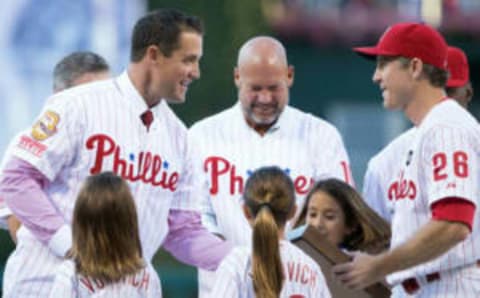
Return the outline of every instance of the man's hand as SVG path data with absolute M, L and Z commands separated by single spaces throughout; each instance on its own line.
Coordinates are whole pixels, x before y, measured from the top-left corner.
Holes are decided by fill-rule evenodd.
M 7 219 L 7 223 L 9 232 L 12 239 L 15 244 L 17 243 L 17 239 L 16 235 L 18 230 L 21 226 L 21 222 L 13 215 L 10 215 Z
M 333 267 L 333 272 L 340 281 L 350 288 L 356 290 L 363 289 L 368 286 L 383 279 L 385 275 L 382 270 L 379 256 L 373 256 L 363 253 L 357 252 L 352 254 L 353 260 L 350 262 L 338 265 Z

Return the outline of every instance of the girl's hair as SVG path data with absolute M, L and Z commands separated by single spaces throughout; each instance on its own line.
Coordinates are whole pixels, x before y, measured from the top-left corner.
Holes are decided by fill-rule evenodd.
M 145 266 L 142 256 L 142 250 L 139 235 L 136 209 L 134 201 L 128 185 L 123 179 L 110 172 L 105 172 L 87 178 L 77 198 L 73 216 L 73 245 L 69 255 L 75 261 L 77 273 L 108 283 L 117 282 L 127 275 L 134 274 Z
M 327 179 L 316 183 L 307 196 L 303 209 L 295 226 L 305 225 L 309 202 L 313 195 L 318 192 L 324 192 L 333 198 L 340 206 L 345 216 L 345 224 L 352 232 L 344 238 L 341 246 L 350 250 L 360 250 L 372 253 L 383 251 L 389 246 L 391 235 L 390 225 L 366 204 L 364 200 L 355 189 L 346 183 L 337 179 Z
M 255 171 L 248 179 L 245 186 L 245 190 L 243 195 L 245 203 L 254 218 L 253 231 L 253 255 L 252 259 L 253 277 L 253 283 L 256 297 L 265 298 L 272 298 L 279 297 L 282 288 L 284 277 L 279 248 L 279 228 L 283 228 L 295 202 L 295 195 L 293 183 L 289 177 L 279 167 L 264 167 Z

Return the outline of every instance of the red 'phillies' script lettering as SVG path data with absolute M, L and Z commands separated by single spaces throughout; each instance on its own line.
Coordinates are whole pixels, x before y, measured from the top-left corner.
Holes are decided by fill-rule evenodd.
M 236 166 L 225 158 L 217 156 L 209 156 L 204 163 L 204 171 L 209 174 L 211 183 L 210 192 L 213 196 L 219 192 L 220 182 L 220 178 L 223 177 L 229 179 L 229 190 L 230 194 L 243 194 L 244 180 L 243 176 L 238 175 Z M 314 182 L 314 180 L 300 174 L 299 176 L 294 178 L 292 177 L 297 194 L 304 195 L 308 193 Z
M 168 173 L 162 166 L 162 159 L 160 155 L 153 154 L 150 152 L 140 152 L 138 155 L 137 163 L 130 162 L 125 159 L 121 158 L 121 149 L 112 138 L 104 134 L 96 134 L 89 137 L 86 143 L 87 150 L 96 150 L 95 155 L 95 160 L 94 164 L 90 169 L 90 174 L 96 174 L 101 172 L 103 162 L 108 158 L 113 158 L 113 167 L 112 171 L 131 182 L 140 181 L 174 191 L 176 190 L 179 174 L 178 172 Z
M 404 172 L 402 171 L 399 176 L 399 179 L 391 184 L 388 189 L 388 196 L 389 200 L 401 200 L 407 198 L 411 200 L 415 199 L 417 193 L 417 189 L 415 184 L 414 181 L 404 179 Z

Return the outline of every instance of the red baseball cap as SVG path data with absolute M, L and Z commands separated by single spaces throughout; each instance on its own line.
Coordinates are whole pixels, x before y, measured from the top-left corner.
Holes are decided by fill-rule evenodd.
M 469 67 L 467 58 L 464 52 L 460 49 L 456 47 L 449 46 L 447 51 L 448 55 L 448 69 L 450 76 L 447 82 L 446 87 L 461 87 L 465 85 L 470 80 L 469 75 Z
M 366 57 L 387 56 L 400 56 L 410 58 L 418 58 L 423 62 L 434 66 L 441 69 L 447 70 L 447 45 L 444 39 L 440 33 L 428 25 L 420 23 L 405 22 L 395 24 L 386 29 L 376 46 L 372 47 L 357 47 L 352 50 Z

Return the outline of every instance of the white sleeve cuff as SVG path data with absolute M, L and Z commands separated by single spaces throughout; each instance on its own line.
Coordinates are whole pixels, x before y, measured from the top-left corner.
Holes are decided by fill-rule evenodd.
M 63 225 L 57 230 L 48 243 L 48 247 L 53 251 L 53 253 L 59 257 L 64 258 L 69 249 L 71 248 L 72 244 L 72 234 L 71 227 L 68 225 Z
M 0 217 L 8 218 L 8 217 L 13 214 L 12 213 L 11 211 L 8 207 L 4 206 L 6 207 L 0 207 Z

